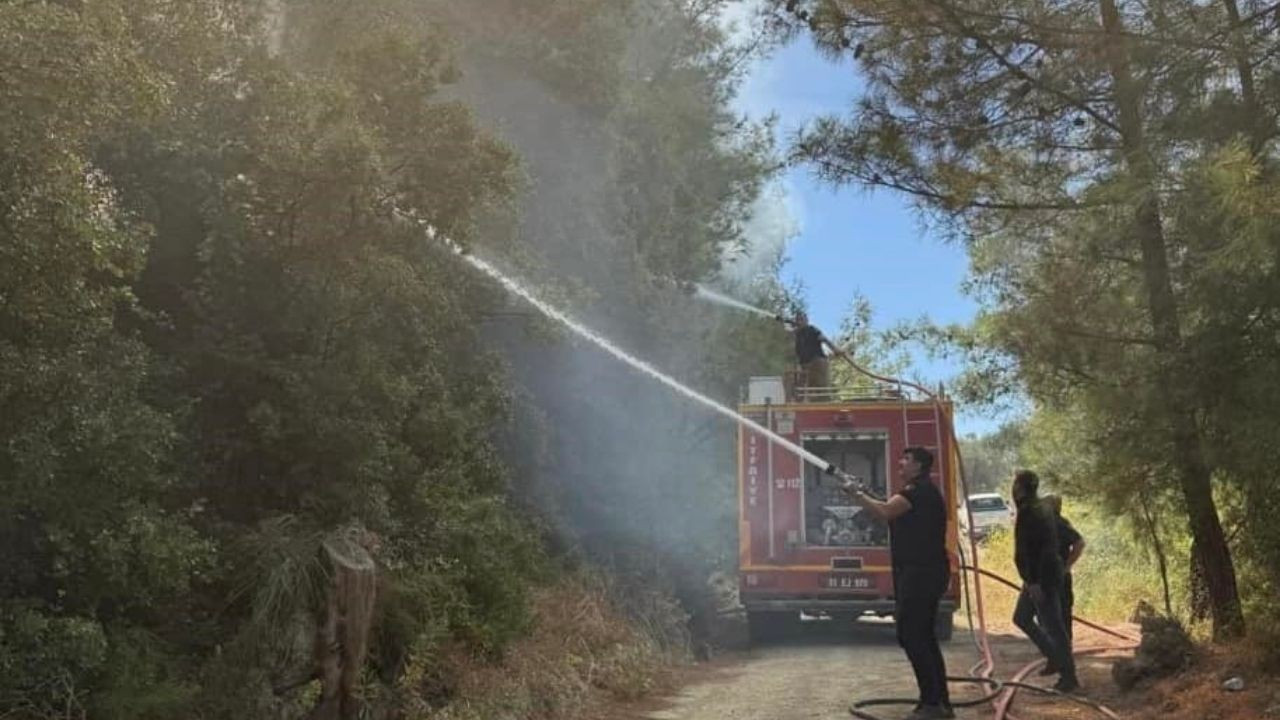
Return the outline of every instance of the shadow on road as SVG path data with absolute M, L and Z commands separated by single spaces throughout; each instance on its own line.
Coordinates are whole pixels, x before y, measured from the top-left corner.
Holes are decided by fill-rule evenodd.
M 841 645 L 896 646 L 895 625 L 891 619 L 868 617 L 857 620 L 824 618 L 804 618 L 776 630 L 773 636 L 752 642 L 753 647 Z

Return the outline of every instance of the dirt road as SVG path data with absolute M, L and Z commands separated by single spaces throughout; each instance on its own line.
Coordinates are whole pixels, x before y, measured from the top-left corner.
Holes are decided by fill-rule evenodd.
M 792 639 L 724 658 L 676 694 L 666 699 L 662 707 L 644 713 L 645 720 L 849 720 L 848 707 L 854 700 L 874 696 L 915 697 L 915 688 L 909 665 L 896 642 L 891 621 L 861 621 L 850 627 L 817 622 L 805 624 Z M 993 636 L 992 645 L 1000 673 L 1007 675 L 1036 657 L 1032 646 L 1020 636 L 1002 633 Z M 966 674 L 979 657 L 968 632 L 958 627 L 954 641 L 943 645 L 950 675 Z M 1029 698 L 1020 702 L 1022 718 L 1094 718 L 1096 714 L 1076 707 Z M 1086 686 L 1110 696 L 1109 658 L 1081 660 L 1081 674 Z M 956 711 L 959 719 L 991 718 L 990 707 Z M 878 709 L 876 713 L 888 719 L 905 717 L 911 706 Z M 953 698 L 960 699 L 971 692 L 953 685 Z M 1077 640 L 1086 644 L 1098 639 L 1087 634 Z M 1047 684 L 1043 678 L 1032 679 Z

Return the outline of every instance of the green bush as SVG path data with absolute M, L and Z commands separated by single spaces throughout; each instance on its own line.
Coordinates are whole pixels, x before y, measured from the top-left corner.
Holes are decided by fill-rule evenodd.
M 85 713 L 90 703 L 90 694 L 104 671 L 109 655 L 106 630 L 93 619 L 74 616 L 61 617 L 35 604 L 10 601 L 0 608 L 0 706 L 30 718 L 62 717 L 64 713 Z

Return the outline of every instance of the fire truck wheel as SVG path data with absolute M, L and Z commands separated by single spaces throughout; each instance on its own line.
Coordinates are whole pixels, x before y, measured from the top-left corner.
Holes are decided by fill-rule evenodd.
M 785 637 L 799 625 L 800 618 L 798 612 L 766 611 L 756 611 L 747 613 L 748 625 L 750 640 L 754 643 L 781 639 Z
M 950 641 L 953 635 L 954 623 L 954 612 L 942 610 L 938 614 L 935 624 L 935 634 L 938 640 L 942 642 Z

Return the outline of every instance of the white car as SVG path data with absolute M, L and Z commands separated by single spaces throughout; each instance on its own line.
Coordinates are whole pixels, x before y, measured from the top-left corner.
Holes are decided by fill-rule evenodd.
M 1013 523 L 1013 511 L 1001 496 L 996 493 L 980 493 L 967 496 L 967 503 L 969 511 L 972 515 L 972 526 L 971 531 L 975 537 L 984 537 L 997 527 L 1010 528 Z M 967 519 L 963 513 L 962 518 Z

